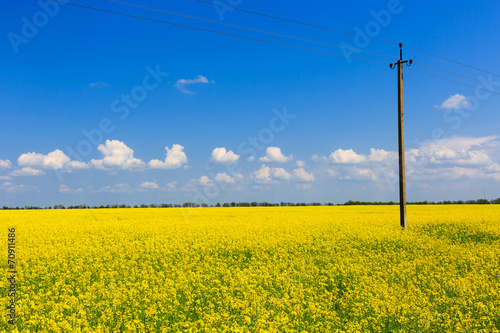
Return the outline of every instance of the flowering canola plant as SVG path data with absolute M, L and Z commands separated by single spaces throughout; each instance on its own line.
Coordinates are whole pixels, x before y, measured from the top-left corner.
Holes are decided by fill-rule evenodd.
M 5 311 L 0 320 L 0 332 L 366 332 L 500 332 L 500 205 L 446 205 L 413 206 L 408 207 L 409 230 L 403 231 L 399 226 L 398 206 L 270 207 L 234 208 L 44 210 L 36 211 L 0 211 L 0 224 L 5 234 L 1 240 L 7 262 L 7 228 L 16 227 L 17 275 L 16 323 L 9 324 Z M 4 277 L 1 281 L 2 304 L 9 305 L 8 281 Z

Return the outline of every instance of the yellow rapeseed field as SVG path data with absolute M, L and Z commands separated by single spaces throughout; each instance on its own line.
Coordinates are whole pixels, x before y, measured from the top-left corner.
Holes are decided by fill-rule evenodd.
M 232 208 L 136 209 L 0 211 L 4 267 L 6 273 L 8 228 L 16 228 L 17 292 L 17 320 L 14 326 L 7 323 L 8 281 L 2 278 L 2 299 L 5 315 L 1 315 L 0 332 L 346 332 L 500 332 L 500 205 L 445 205 L 441 206 L 408 206 L 409 230 L 401 231 L 397 206 L 280 207 Z

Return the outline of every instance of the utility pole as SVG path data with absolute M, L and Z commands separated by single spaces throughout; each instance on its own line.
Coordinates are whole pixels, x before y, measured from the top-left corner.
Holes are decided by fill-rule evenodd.
M 400 51 L 400 59 L 397 63 L 390 64 L 390 68 L 394 69 L 396 65 L 398 69 L 398 141 L 399 163 L 399 189 L 400 211 L 400 224 L 403 229 L 407 228 L 406 199 L 406 190 L 405 167 L 404 138 L 404 122 L 403 99 L 403 64 L 406 63 L 409 67 L 412 63 L 412 59 L 403 61 L 402 50 L 403 44 L 399 43 Z

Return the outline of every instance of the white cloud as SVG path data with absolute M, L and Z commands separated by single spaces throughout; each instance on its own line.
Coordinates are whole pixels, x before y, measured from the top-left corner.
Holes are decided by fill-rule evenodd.
M 32 167 L 24 167 L 24 168 L 16 170 L 14 170 L 9 173 L 10 175 L 15 177 L 22 176 L 38 176 L 45 175 L 45 172 L 41 170 L 30 168 Z
M 271 171 L 270 167 L 269 167 L 264 164 L 265 165 L 262 165 L 260 169 L 253 173 L 254 174 L 254 178 L 256 182 L 264 183 L 268 183 L 272 181 Z
M 266 150 L 266 156 L 260 158 L 259 161 L 264 162 L 276 162 L 285 163 L 293 160 L 293 155 L 288 156 L 288 157 L 282 154 L 281 149 L 277 147 L 268 147 Z
M 286 180 L 290 180 L 292 177 L 285 169 L 281 168 L 271 168 L 263 164 L 260 169 L 253 173 L 253 177 L 256 182 L 265 184 L 270 183 L 277 183 L 276 179 Z
M 309 182 L 314 181 L 315 177 L 312 173 L 308 173 L 304 168 L 298 168 L 293 170 L 292 173 L 287 172 L 284 168 L 272 168 L 267 166 L 263 164 L 260 169 L 253 173 L 253 178 L 255 182 L 264 184 L 273 183 L 277 183 L 277 180 L 286 180 L 304 182 Z
M 12 193 L 33 192 L 39 192 L 39 190 L 37 186 L 22 185 L 16 185 L 10 182 L 4 182 L 1 186 L 0 184 L 0 189 L 4 190 L 6 192 Z
M 215 177 L 215 181 L 221 183 L 235 183 L 235 178 L 228 175 L 229 174 L 223 173 L 218 173 Z
M 304 169 L 304 168 L 293 169 L 293 176 L 295 180 L 302 181 L 314 181 L 314 175 L 311 173 L 307 173 Z
M 340 164 L 355 164 L 365 162 L 367 159 L 364 155 L 359 155 L 352 150 L 353 149 L 345 150 L 339 149 L 332 153 L 331 153 L 329 157 L 332 162 Z
M 63 193 L 78 193 L 83 192 L 83 188 L 74 189 L 70 189 L 67 185 L 61 184 L 59 187 L 59 188 L 58 192 Z
M 254 185 L 253 188 L 257 190 L 270 190 L 271 188 L 270 186 L 260 185 Z
M 140 185 L 141 188 L 146 189 L 158 189 L 159 187 L 159 185 L 155 182 L 157 181 L 149 182 L 151 181 L 146 181 L 141 184 Z
M 132 191 L 129 184 L 124 183 L 120 183 L 122 184 L 110 185 L 102 187 L 99 191 L 101 192 L 114 193 L 131 193 Z
M 74 170 L 78 170 L 90 168 L 90 164 L 88 163 L 83 162 L 79 161 L 70 161 L 67 165 L 67 169 L 68 167 L 70 171 Z
M 326 170 L 328 174 L 332 177 L 334 177 L 338 175 L 338 171 L 336 170 L 330 169 L 328 169 Z
M 182 92 L 186 94 L 195 94 L 195 92 L 190 91 L 186 89 L 186 86 L 194 84 L 202 84 L 215 83 L 214 80 L 210 81 L 205 77 L 201 75 L 199 75 L 194 79 L 179 79 L 176 83 L 176 88 Z
M 89 83 L 88 86 L 92 88 L 100 88 L 107 87 L 108 85 L 107 83 L 101 81 L 97 82 Z
M 282 168 L 272 168 L 271 171 L 272 176 L 278 179 L 287 180 L 291 179 L 291 175 L 286 171 Z
M 465 96 L 458 94 L 454 94 L 456 95 L 452 95 L 447 99 L 443 102 L 439 108 L 446 109 L 458 109 L 467 108 L 471 107 L 471 103 L 467 99 Z
M 249 156 L 247 159 L 248 162 L 253 162 L 255 160 L 255 156 Z
M 422 181 L 456 180 L 473 179 L 485 179 L 500 180 L 500 165 L 495 160 L 500 160 L 500 156 L 497 156 L 500 143 L 495 136 L 474 138 L 466 137 L 455 137 L 432 141 L 427 143 L 416 149 L 411 149 L 407 154 L 407 178 Z
M 106 140 L 104 144 L 100 144 L 97 149 L 104 155 L 103 159 L 98 160 L 92 159 L 90 163 L 97 169 L 102 170 L 120 169 L 127 170 L 141 170 L 145 168 L 145 163 L 139 159 L 133 157 L 134 151 L 122 142 L 117 140 Z
M 0 176 L 0 180 L 12 180 L 12 177 L 8 176 Z
M 168 191 L 176 191 L 177 189 L 177 183 L 178 182 L 175 181 L 167 183 L 166 187 L 161 189 Z
M 368 180 L 373 181 L 377 180 L 377 176 L 374 171 L 368 168 L 361 168 L 354 166 L 345 170 L 345 176 L 339 178 L 339 179 L 348 180 Z
M 310 190 L 312 188 L 312 184 L 297 184 L 295 185 L 297 190 Z
M 389 163 L 394 162 L 398 160 L 398 155 L 396 152 L 386 151 L 382 149 L 378 149 L 370 148 L 370 153 L 367 157 L 368 161 L 377 162 L 382 162 Z
M 215 148 L 212 152 L 211 160 L 212 160 L 217 163 L 222 164 L 227 164 L 234 163 L 238 161 L 240 157 L 240 155 L 235 154 L 232 150 L 226 151 L 226 148 L 222 147 L 218 148 Z
M 301 160 L 297 160 L 295 163 L 297 167 L 301 168 L 305 167 L 305 161 Z
M 210 186 L 214 185 L 214 184 L 213 180 L 209 178 L 210 177 L 203 175 L 205 176 L 200 177 L 200 179 L 198 181 L 199 185 L 206 186 Z
M 379 162 L 387 164 L 392 163 L 397 160 L 397 153 L 390 151 L 386 151 L 382 149 L 377 149 L 371 148 L 369 155 L 358 154 L 351 149 L 346 150 L 338 149 L 332 153 L 327 157 L 323 156 L 313 155 L 311 159 L 316 162 L 328 161 L 337 164 L 360 164 L 368 162 Z
M 184 147 L 178 144 L 173 144 L 171 148 L 165 147 L 166 151 L 166 157 L 164 161 L 159 161 L 161 160 L 155 159 L 151 160 L 148 164 L 150 168 L 155 169 L 175 169 L 179 168 L 184 164 L 188 162 L 187 156 L 184 151 L 183 152 Z
M 0 169 L 9 169 L 13 167 L 11 162 L 9 161 L 11 160 L 1 160 L 0 158 Z
M 71 161 L 69 157 L 60 150 L 58 148 L 52 152 L 46 155 L 38 153 L 32 152 L 23 154 L 18 158 L 17 162 L 19 166 L 39 168 L 41 169 L 60 170 L 64 169 L 69 171 L 88 168 L 90 167 L 87 163 L 76 161 Z
M 450 138 L 432 141 L 427 143 L 416 149 L 410 149 L 407 153 L 407 158 L 408 162 L 420 165 L 469 165 L 474 166 L 489 165 L 493 163 L 490 157 L 488 150 L 498 145 L 497 137 L 493 136 L 489 137 L 475 138 L 460 137 Z
M 454 137 L 430 141 L 416 148 L 406 150 L 406 173 L 409 181 L 428 182 L 437 182 L 441 180 L 451 180 L 486 179 L 494 181 L 500 180 L 500 141 L 497 136 L 487 136 L 483 137 Z M 397 185 L 398 173 L 398 151 L 386 151 L 382 149 L 371 148 L 369 154 L 365 155 L 356 153 L 352 149 L 346 150 L 338 149 L 328 157 L 313 155 L 312 160 L 318 162 L 331 162 L 335 164 L 335 168 L 323 168 L 329 175 L 338 179 L 366 182 L 380 182 L 381 186 L 389 186 L 393 183 Z
M 320 156 L 316 154 L 314 154 L 313 156 L 312 154 L 311 160 L 315 162 L 320 162 L 329 160 L 324 156 Z

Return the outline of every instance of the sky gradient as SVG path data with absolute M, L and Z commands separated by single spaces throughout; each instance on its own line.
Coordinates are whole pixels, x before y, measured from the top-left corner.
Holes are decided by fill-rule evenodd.
M 40 0 L 2 3 L 0 59 L 4 65 L 0 74 L 0 206 L 40 205 L 178 203 L 189 201 L 212 203 L 234 201 L 302 202 L 397 201 L 397 77 L 387 64 L 398 59 L 348 50 L 347 47 L 399 57 L 397 45 L 265 18 L 190 0 L 176 2 L 130 1 L 144 6 L 345 47 L 338 48 L 202 22 L 104 0 L 99 1 L 73 0 L 72 4 L 81 4 L 143 17 L 331 52 L 373 59 L 386 63 L 372 62 L 232 37 Z M 468 68 L 404 47 L 404 57 L 416 61 L 410 68 L 472 85 L 468 87 L 405 69 L 405 136 L 407 156 L 407 201 L 500 198 L 500 96 L 476 88 L 500 92 L 500 77 Z M 499 74 L 500 3 L 493 1 L 369 1 L 350 3 L 290 1 L 286 4 L 244 0 L 230 2 L 219 0 L 222 4 L 397 42 Z M 465 75 L 482 83 L 422 65 L 426 64 Z

